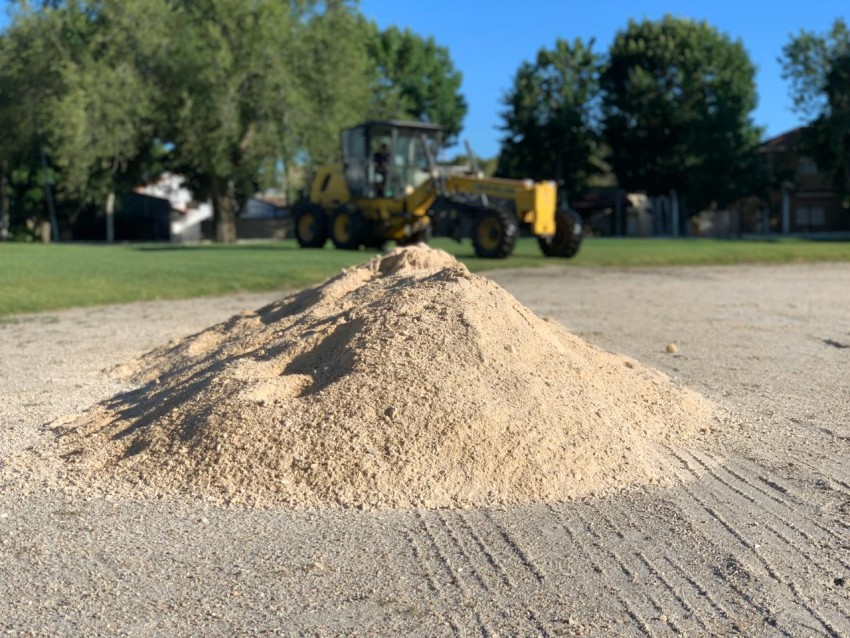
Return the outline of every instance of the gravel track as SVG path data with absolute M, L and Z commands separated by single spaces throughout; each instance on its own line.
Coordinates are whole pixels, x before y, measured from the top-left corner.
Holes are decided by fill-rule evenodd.
M 674 470 L 684 481 L 672 489 L 647 488 L 608 498 L 565 504 L 460 511 L 312 512 L 243 509 L 177 498 L 153 502 L 82 500 L 51 491 L 22 496 L 13 485 L 0 486 L 0 627 L 12 635 L 447 635 L 577 635 L 648 636 L 685 635 L 850 636 L 850 265 L 823 265 L 625 270 L 561 269 L 500 271 L 491 276 L 540 315 L 554 317 L 591 342 L 656 366 L 737 413 L 743 424 L 723 434 L 711 450 L 675 450 Z M 257 307 L 280 295 L 246 295 L 238 297 L 106 307 L 3 319 L 0 328 L 0 462 L 47 435 L 42 424 L 127 388 L 103 371 L 173 337 L 189 334 L 243 309 Z M 678 355 L 664 351 L 669 342 L 678 344 Z

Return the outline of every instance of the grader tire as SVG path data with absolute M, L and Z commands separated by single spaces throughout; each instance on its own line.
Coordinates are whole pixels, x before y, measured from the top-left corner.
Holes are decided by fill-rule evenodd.
M 363 242 L 364 230 L 364 219 L 362 213 L 358 210 L 350 206 L 341 206 L 335 210 L 331 219 L 329 227 L 329 232 L 331 240 L 336 248 L 342 250 L 358 250 Z
M 322 207 L 312 204 L 296 204 L 293 211 L 293 221 L 296 240 L 302 248 L 322 248 L 328 239 L 327 228 L 327 215 Z
M 514 217 L 509 212 L 491 209 L 480 212 L 474 227 L 472 240 L 475 253 L 479 258 L 498 259 L 506 258 L 513 252 L 518 236 L 518 226 Z
M 570 258 L 575 256 L 579 250 L 583 239 L 582 222 L 581 217 L 571 209 L 556 211 L 556 233 L 551 239 L 537 238 L 541 250 L 546 257 Z

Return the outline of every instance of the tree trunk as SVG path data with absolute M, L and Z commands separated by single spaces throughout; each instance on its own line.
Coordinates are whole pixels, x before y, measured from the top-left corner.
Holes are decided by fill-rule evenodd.
M 0 241 L 4 241 L 8 240 L 10 227 L 9 202 L 9 197 L 8 166 L 8 162 L 4 160 L 0 165 Z
M 221 243 L 230 244 L 235 243 L 237 238 L 236 227 L 236 214 L 235 189 L 232 181 L 216 176 L 212 178 L 211 187 L 216 235 L 216 241 Z

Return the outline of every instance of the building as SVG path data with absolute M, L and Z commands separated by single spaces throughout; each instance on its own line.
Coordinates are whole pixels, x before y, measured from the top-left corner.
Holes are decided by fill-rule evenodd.
M 208 202 L 199 202 L 195 201 L 192 191 L 185 186 L 183 177 L 174 173 L 164 172 L 152 182 L 135 188 L 135 197 L 131 200 L 138 206 L 148 207 L 157 202 L 151 201 L 168 202 L 170 213 L 169 234 L 155 239 L 169 239 L 173 241 L 197 241 L 202 238 L 201 229 L 202 222 L 212 219 L 213 213 L 212 204 Z M 144 200 L 151 200 L 147 204 Z
M 771 182 L 777 185 L 768 192 L 768 203 L 771 210 L 775 212 L 776 227 L 771 230 L 785 234 L 832 232 L 850 232 L 850 211 L 835 191 L 829 177 L 821 171 L 814 160 L 800 151 L 800 143 L 805 129 L 800 127 L 767 140 L 761 144 L 758 150 L 764 160 Z

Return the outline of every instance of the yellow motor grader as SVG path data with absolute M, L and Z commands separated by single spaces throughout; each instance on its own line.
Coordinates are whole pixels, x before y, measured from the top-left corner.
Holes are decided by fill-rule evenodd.
M 292 207 L 295 237 L 303 248 L 322 248 L 329 238 L 337 249 L 357 250 L 362 246 L 377 248 L 394 239 L 400 246 L 426 241 L 432 236 L 449 236 L 459 241 L 471 236 L 476 255 L 485 258 L 504 258 L 511 254 L 520 233 L 536 236 L 544 256 L 569 258 L 577 253 L 582 240 L 581 218 L 571 210 L 557 207 L 556 183 L 484 177 L 468 145 L 470 168 L 438 166 L 434 159 L 441 142 L 441 127 L 425 123 L 388 120 L 367 122 L 341 132 L 343 162 L 318 167 L 307 190 Z

